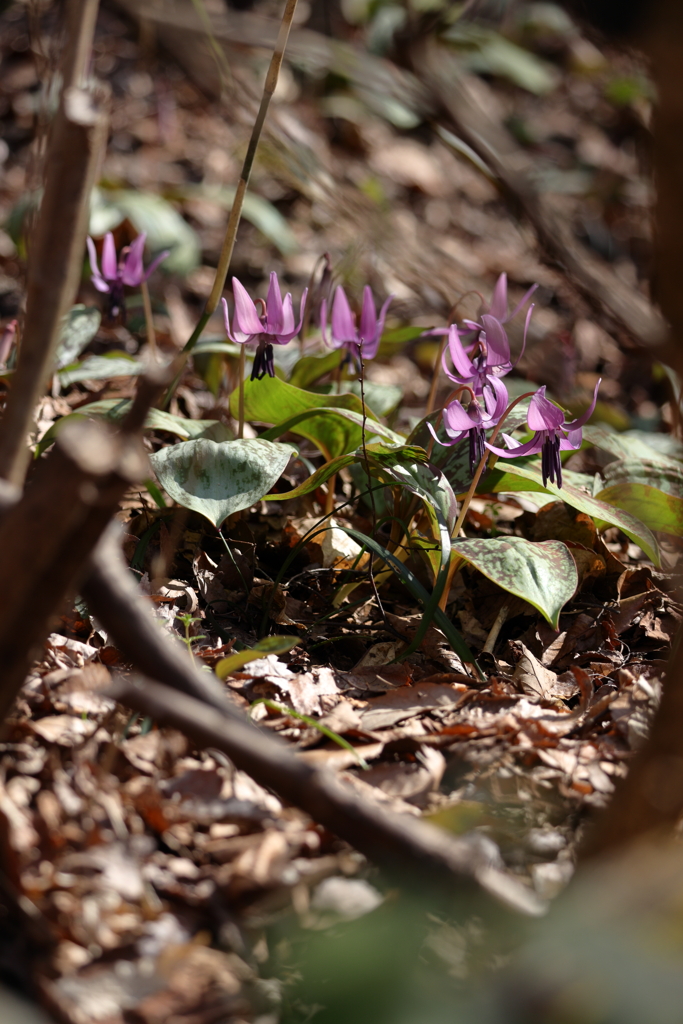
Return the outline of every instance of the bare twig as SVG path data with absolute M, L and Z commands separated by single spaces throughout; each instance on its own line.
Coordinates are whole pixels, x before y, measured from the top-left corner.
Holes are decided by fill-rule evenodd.
M 74 87 L 85 88 L 100 0 L 69 0 L 67 11 L 67 39 L 62 66 L 64 88 Z
M 467 892 L 477 888 L 516 911 L 530 916 L 543 910 L 536 898 L 514 878 L 482 862 L 481 850 L 466 840 L 454 838 L 419 819 L 390 813 L 356 795 L 350 786 L 344 786 L 329 773 L 312 767 L 296 758 L 278 738 L 259 730 L 246 720 L 229 717 L 190 697 L 148 680 L 126 681 L 120 678 L 108 692 L 114 698 L 166 725 L 177 728 L 189 735 L 199 746 L 215 748 L 227 754 L 236 766 L 246 772 L 256 781 L 298 807 L 380 865 L 411 880 L 447 882 L 449 888 Z
M 243 205 L 258 145 L 269 106 L 276 87 L 297 3 L 297 0 L 286 0 L 286 4 L 265 82 L 260 106 L 252 131 L 228 221 L 226 232 L 212 289 L 203 313 L 190 338 L 183 349 L 185 359 L 195 346 L 207 322 L 218 306 L 226 281 L 242 212 Z M 165 395 L 165 407 L 169 402 L 180 378 L 180 372 Z M 243 387 L 243 377 L 240 386 Z
M 106 119 L 92 94 L 71 86 L 64 93 L 52 130 L 46 162 L 47 176 L 28 269 L 27 308 L 18 366 L 14 375 L 0 434 L 0 476 L 17 485 L 22 485 L 29 454 L 26 441 L 35 407 L 51 371 L 63 316 L 74 301 L 82 266 L 90 196 L 99 156 L 105 141 Z

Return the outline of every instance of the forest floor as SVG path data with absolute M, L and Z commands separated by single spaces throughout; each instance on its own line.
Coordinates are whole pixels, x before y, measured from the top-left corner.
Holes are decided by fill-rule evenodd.
M 368 801 L 429 820 L 458 835 L 483 835 L 485 854 L 546 901 L 568 884 L 585 821 L 605 804 L 643 737 L 657 703 L 667 652 L 683 611 L 674 594 L 680 542 L 660 533 L 660 566 L 614 525 L 599 533 L 591 516 L 545 494 L 498 492 L 476 496 L 465 521 L 467 537 L 513 536 L 573 545 L 581 584 L 553 628 L 536 609 L 467 564 L 454 576 L 447 613 L 478 656 L 487 678 L 478 682 L 434 626 L 417 653 L 395 660 L 421 619 L 420 608 L 397 576 L 382 585 L 379 608 L 356 547 L 341 530 L 304 540 L 326 505 L 323 489 L 300 498 L 261 502 L 227 520 L 221 535 L 203 516 L 138 490 L 127 493 L 118 513 L 128 563 L 167 631 L 179 634 L 207 668 L 271 632 L 299 638 L 289 653 L 253 660 L 225 682 L 231 699 L 310 763 L 330 769 Z M 77 1024 L 306 1020 L 313 1010 L 294 998 L 297 964 L 288 960 L 287 928 L 313 934 L 372 911 L 392 895 L 385 878 L 348 845 L 248 777 L 217 750 L 197 750 L 183 735 L 132 714 L 102 693 L 113 676 L 130 671 L 106 632 L 80 600 L 64 608 L 16 703 L 0 744 L 0 885 L 7 923 L 0 938 L 0 974 L 59 1019 Z M 394 295 L 379 356 L 365 367 L 366 400 L 393 430 L 407 435 L 424 415 L 438 343 L 421 332 L 443 324 L 456 301 L 470 317 L 504 271 L 513 301 L 538 282 L 526 353 L 509 379 L 522 395 L 524 380 L 542 384 L 571 412 L 585 410 L 599 376 L 603 381 L 593 423 L 678 455 L 668 377 L 636 349 L 623 323 L 590 304 L 582 287 L 551 260 L 513 204 L 421 106 L 420 41 L 377 21 L 367 54 L 369 28 L 345 23 L 332 4 L 333 29 L 360 57 L 327 50 L 316 4 L 303 6 L 261 146 L 231 271 L 255 294 L 275 269 L 297 300 L 324 251 L 352 291 L 368 280 L 378 296 Z M 200 31 L 185 33 L 148 1 L 129 19 L 124 5 L 104 4 L 98 24 L 92 70 L 111 86 L 111 135 L 93 220 L 125 243 L 144 222 L 153 250 L 172 244 L 167 266 L 150 281 L 159 351 L 171 357 L 186 342 L 210 288 L 269 53 L 247 45 L 280 5 L 264 0 L 246 15 L 230 10 L 219 59 Z M 600 51 L 550 5 L 523 5 L 503 35 L 485 24 L 486 44 L 453 36 L 452 51 L 491 119 L 509 129 L 537 189 L 615 286 L 647 298 L 650 250 L 649 87 L 644 70 L 630 54 Z M 21 311 L 30 196 L 40 183 L 50 81 L 60 48 L 56 7 L 16 3 L 0 15 L 0 215 L 0 327 Z M 208 351 L 189 366 L 168 412 L 221 440 L 236 430 L 227 399 L 236 380 L 237 359 Z M 70 368 L 57 375 L 35 414 L 35 446 L 64 417 L 93 404 L 132 397 L 137 377 L 107 375 L 101 360 L 93 377 Z M 133 297 L 125 325 L 102 323 L 81 357 L 136 357 L 146 336 L 141 306 Z M 339 473 L 335 522 L 372 534 L 377 510 L 354 498 L 363 482 Z M 467 946 L 443 919 L 433 923 L 431 954 L 456 976 L 466 974 Z M 570 473 L 593 475 L 606 467 L 603 451 L 585 446 L 565 464 Z M 289 464 L 279 492 L 295 488 L 309 475 L 302 462 Z M 162 426 L 145 434 L 150 453 L 177 440 Z M 85 269 L 79 299 L 88 309 L 101 303 Z M 221 316 L 214 317 L 204 337 L 226 340 Z M 306 441 L 300 451 L 312 471 L 321 454 Z M 416 554 L 408 564 L 426 582 L 428 567 Z M 345 605 L 334 598 L 350 580 L 358 584 Z M 519 352 L 522 328 L 512 323 L 509 337 Z M 442 373 L 436 407 L 452 389 Z M 347 741 L 341 747 L 307 718 Z M 516 39 L 520 48 L 508 54 L 502 40 Z M 178 237 L 177 212 L 190 230 Z M 305 351 L 318 344 L 314 324 Z M 172 8 L 194 18 L 191 4 Z

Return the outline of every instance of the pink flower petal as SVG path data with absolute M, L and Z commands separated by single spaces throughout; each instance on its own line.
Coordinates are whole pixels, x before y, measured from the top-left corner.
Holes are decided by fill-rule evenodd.
M 505 273 L 501 273 L 495 286 L 490 306 L 488 313 L 493 317 L 499 321 L 504 321 L 507 317 L 507 277 Z
M 508 458 L 512 458 L 524 456 L 530 454 L 535 454 L 541 451 L 543 446 L 543 435 L 540 431 L 529 441 L 524 444 L 519 445 L 510 450 L 498 448 L 487 442 L 485 442 L 487 448 L 499 457 Z
M 125 285 L 132 287 L 137 287 L 143 279 L 143 257 L 146 238 L 146 234 L 143 233 L 138 235 L 130 246 L 128 253 L 125 257 L 121 271 L 121 279 Z
M 565 429 L 569 432 L 575 431 L 583 426 L 588 420 L 594 411 L 597 400 L 598 392 L 601 383 L 601 379 L 599 379 L 595 387 L 593 399 L 589 407 L 580 417 L 569 423 L 565 424 Z
M 448 341 L 448 349 L 456 372 L 461 378 L 470 379 L 476 373 L 476 369 L 466 353 L 461 343 L 458 329 L 453 325 L 449 328 Z M 448 370 L 445 361 L 445 351 L 444 356 L 443 364 L 447 374 L 452 379 L 456 379 Z
M 291 330 L 293 326 L 293 314 L 291 317 L 291 324 L 286 325 L 284 319 L 284 311 L 280 288 L 276 272 L 271 272 L 268 292 L 266 302 L 266 330 L 268 334 L 279 335 L 283 333 L 287 330 Z M 291 308 L 291 296 L 289 296 L 290 310 Z
M 563 426 L 565 417 L 563 412 L 545 397 L 546 386 L 542 386 L 533 396 L 531 400 L 527 417 L 527 422 L 530 429 L 536 431 L 556 430 Z
M 466 432 L 461 433 L 456 437 L 449 441 L 443 441 L 439 439 L 435 430 L 431 423 L 427 423 L 427 427 L 436 442 L 443 446 L 450 447 L 462 440 Z
M 338 285 L 333 302 L 331 322 L 332 322 L 332 334 L 336 342 L 352 341 L 357 344 L 357 335 L 354 317 L 351 312 L 348 300 L 342 287 Z
M 91 270 L 91 280 L 96 289 L 101 292 L 109 292 L 110 289 L 108 284 L 101 275 L 98 264 L 97 259 L 96 247 L 92 238 L 88 236 L 86 240 L 88 251 Z
M 102 275 L 106 280 L 111 281 L 116 280 L 118 273 L 117 257 L 113 235 L 111 232 L 107 232 L 104 239 L 102 255 Z
M 523 307 L 531 296 L 536 290 L 538 287 L 538 283 L 531 286 L 509 316 L 505 317 L 505 321 L 512 320 Z
M 480 425 L 482 420 L 481 414 L 481 410 L 475 401 L 471 402 L 467 410 L 462 405 L 458 400 L 453 400 L 446 408 L 443 413 L 444 426 L 449 436 L 452 436 L 455 431 L 469 431 L 474 427 Z
M 239 333 L 246 337 L 263 333 L 264 327 L 253 302 L 244 287 L 238 279 L 233 277 L 232 282 L 235 305 L 235 312 L 233 320 L 233 330 L 235 334 Z
M 500 321 L 490 314 L 483 314 L 481 319 L 486 341 L 486 363 L 489 367 L 510 365 L 510 350 L 508 338 L 505 330 Z

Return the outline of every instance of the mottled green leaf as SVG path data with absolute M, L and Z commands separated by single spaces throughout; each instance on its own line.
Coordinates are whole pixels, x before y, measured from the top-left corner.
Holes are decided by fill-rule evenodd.
M 485 476 L 479 489 L 482 493 L 505 491 L 538 491 L 551 494 L 578 510 L 584 512 L 600 522 L 616 526 L 627 536 L 637 543 L 656 566 L 660 564 L 659 548 L 656 539 L 648 526 L 630 512 L 618 508 L 590 495 L 572 483 L 566 481 L 561 488 L 549 482 L 544 488 L 540 469 L 534 464 L 523 464 L 508 460 L 500 459 L 494 470 Z
M 98 330 L 101 322 L 101 315 L 98 309 L 80 304 L 73 306 L 64 318 L 61 330 L 55 363 L 56 369 L 60 370 L 76 360 L 94 337 Z
M 225 425 L 215 420 L 191 420 L 157 409 L 151 409 L 146 418 L 145 429 L 164 431 L 184 439 L 190 439 L 207 436 L 214 440 L 226 440 L 225 434 L 230 432 Z M 63 417 L 55 422 L 41 440 L 37 448 L 36 455 L 40 454 L 53 443 L 59 431 L 65 423 L 89 418 L 99 419 L 101 418 L 116 422 L 124 418 L 132 404 L 130 399 L 104 399 L 82 407 L 76 412 Z M 215 436 L 219 429 L 221 436 Z
M 169 446 L 152 455 L 150 459 L 160 485 L 179 505 L 199 512 L 217 527 L 231 514 L 249 507 L 265 495 L 281 475 L 294 451 L 291 446 L 257 439 L 242 439 L 218 443 L 204 438 Z
M 680 443 L 669 435 L 649 434 L 643 431 L 631 431 L 623 432 L 609 431 L 602 427 L 589 425 L 583 428 L 583 440 L 596 447 L 613 455 L 618 459 L 635 460 L 645 459 L 649 462 L 658 462 L 680 468 L 680 459 L 683 453 Z
M 65 367 L 58 374 L 60 385 L 65 388 L 74 383 L 85 380 L 105 380 L 116 377 L 137 376 L 144 372 L 146 365 L 143 361 L 136 360 L 119 351 L 115 351 L 106 355 L 91 355 L 82 361 Z
M 557 630 L 561 609 L 574 596 L 578 583 L 578 577 L 575 563 L 567 546 L 559 541 L 531 542 L 519 537 L 495 537 L 497 538 L 458 540 L 453 544 L 454 556 L 463 558 L 503 589 L 523 599 L 535 607 L 547 620 Z

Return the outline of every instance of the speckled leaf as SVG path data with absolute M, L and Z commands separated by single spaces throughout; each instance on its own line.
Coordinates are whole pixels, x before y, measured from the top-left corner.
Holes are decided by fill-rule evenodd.
M 669 435 L 648 433 L 635 430 L 623 432 L 611 431 L 603 427 L 590 424 L 583 428 L 583 440 L 596 447 L 613 455 L 620 460 L 639 460 L 643 459 L 681 468 L 680 460 L 683 456 L 681 442 Z
M 483 493 L 506 491 L 539 491 L 548 493 L 601 522 L 616 526 L 639 546 L 657 567 L 660 563 L 659 549 L 656 539 L 648 526 L 633 514 L 590 495 L 567 480 L 561 488 L 549 482 L 544 488 L 539 467 L 532 463 L 521 464 L 513 461 L 500 459 L 494 470 L 485 476 L 479 489 Z
M 525 600 L 536 608 L 554 628 L 558 628 L 559 615 L 563 607 L 572 597 L 578 584 L 578 577 L 575 563 L 567 546 L 559 541 L 531 542 L 519 537 L 498 537 L 494 538 L 456 541 L 453 546 L 454 554 L 466 560 L 503 589 Z
M 144 372 L 147 364 L 140 360 L 136 360 L 122 352 L 116 351 L 103 356 L 91 355 L 87 356 L 83 361 L 66 366 L 58 374 L 60 385 L 65 388 L 74 383 L 85 380 L 104 380 L 117 377 L 137 376 Z
M 58 371 L 75 360 L 93 339 L 99 328 L 101 320 L 101 315 L 98 309 L 81 304 L 77 304 L 71 308 L 64 318 L 59 340 L 55 364 Z
M 255 439 L 243 439 L 218 443 L 210 440 L 200 439 L 169 446 L 152 455 L 150 459 L 159 482 L 166 492 L 180 505 L 201 513 L 217 527 L 231 514 L 249 507 L 267 493 L 283 472 L 293 452 L 292 446 Z
M 641 458 L 623 458 L 610 463 L 604 469 L 605 482 L 607 487 L 624 483 L 637 483 L 656 488 L 675 497 L 683 496 L 683 465 L 675 460 L 665 460 Z
M 226 440 L 225 434 L 229 429 L 218 420 L 191 420 L 157 409 L 150 409 L 145 424 L 145 429 L 167 432 L 184 439 L 196 439 L 205 435 L 214 440 Z M 75 420 L 90 418 L 103 418 L 115 422 L 122 420 L 132 405 L 130 399 L 105 399 L 82 407 L 76 412 L 63 417 L 56 421 L 42 439 L 37 447 L 36 457 L 43 453 L 54 441 L 59 431 L 65 423 Z M 223 436 L 217 438 L 215 434 L 219 429 Z

